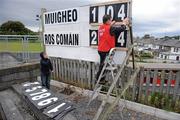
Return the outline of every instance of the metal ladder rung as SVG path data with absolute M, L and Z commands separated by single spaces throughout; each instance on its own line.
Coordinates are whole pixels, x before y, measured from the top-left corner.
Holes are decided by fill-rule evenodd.
M 108 70 L 112 71 L 117 70 L 117 67 L 109 67 L 111 66 L 108 67 L 104 70 Z
M 112 93 L 109 95 L 116 97 L 118 95 L 116 93 Z M 100 93 L 105 94 L 107 94 L 107 92 L 101 91 L 100 92 Z
M 101 89 L 109 89 L 110 85 L 107 85 L 99 84 L 99 86 L 96 90 L 95 93 L 99 93 L 98 92 L 103 94 L 107 94 L 108 91 L 104 91 Z M 117 89 L 116 87 L 112 92 L 111 95 L 112 96 L 117 96 L 115 92 L 117 92 L 115 89 Z M 95 94 L 95 96 L 96 96 L 96 95 Z
M 107 91 L 100 90 L 100 93 L 107 94 L 109 92 Z M 118 91 L 114 90 L 111 92 L 111 95 L 115 96 L 116 93 L 114 93 Z M 108 89 L 109 88 L 105 88 L 103 89 Z M 104 87 L 101 88 L 102 90 L 103 88 Z

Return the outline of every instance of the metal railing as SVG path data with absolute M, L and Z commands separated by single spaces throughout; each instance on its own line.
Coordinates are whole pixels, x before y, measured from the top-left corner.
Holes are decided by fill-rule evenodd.
M 5 67 L 13 66 L 19 63 L 26 63 L 36 59 L 40 60 L 39 59 L 39 52 L 43 50 L 43 42 L 41 40 L 39 35 L 0 35 L 0 58 L 1 56 L 0 63 L 0 68 Z

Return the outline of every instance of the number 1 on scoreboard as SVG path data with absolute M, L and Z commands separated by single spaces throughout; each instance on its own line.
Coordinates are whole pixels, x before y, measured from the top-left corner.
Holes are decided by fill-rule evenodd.
M 99 14 L 98 16 L 99 7 L 97 6 L 92 6 L 94 7 L 90 7 L 90 23 L 98 23 L 98 18 Z

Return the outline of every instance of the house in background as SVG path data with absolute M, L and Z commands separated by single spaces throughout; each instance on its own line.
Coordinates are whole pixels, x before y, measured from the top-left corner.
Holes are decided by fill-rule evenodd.
M 139 52 L 150 52 L 156 56 L 154 57 L 160 59 L 165 60 L 171 60 L 180 61 L 180 40 L 174 39 L 156 39 L 153 37 L 151 37 L 149 38 L 135 39 L 135 50 Z
M 146 50 L 154 50 L 159 49 L 159 46 L 155 44 L 157 41 L 158 40 L 150 38 L 148 39 L 143 39 L 135 40 L 135 47 L 136 45 L 135 49 L 139 51 Z
M 167 40 L 159 40 L 158 46 L 159 44 L 160 48 L 159 46 L 160 49 L 158 58 L 163 59 L 180 61 L 180 40 L 169 39 Z

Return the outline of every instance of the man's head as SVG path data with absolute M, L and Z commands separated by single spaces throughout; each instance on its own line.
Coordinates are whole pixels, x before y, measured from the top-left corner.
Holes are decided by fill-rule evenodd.
M 112 20 L 111 16 L 106 14 L 103 16 L 103 23 L 106 24 L 111 24 Z

